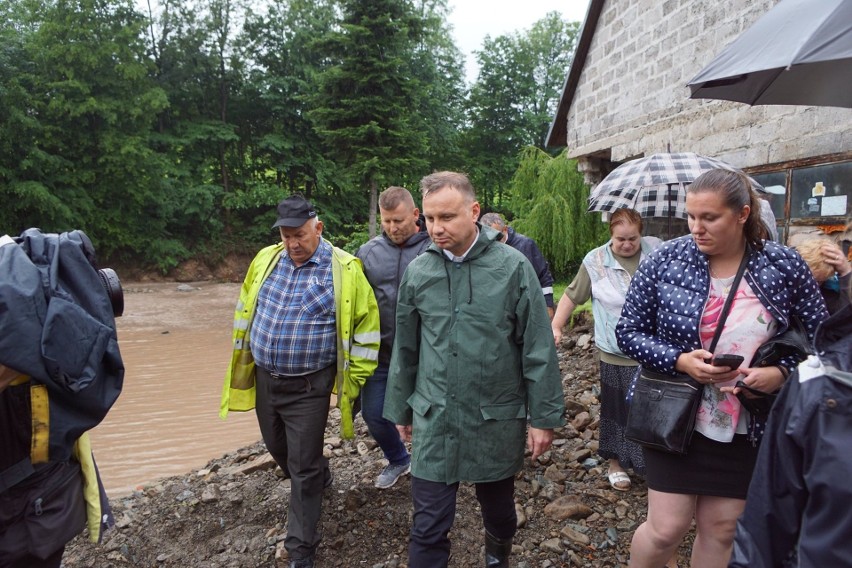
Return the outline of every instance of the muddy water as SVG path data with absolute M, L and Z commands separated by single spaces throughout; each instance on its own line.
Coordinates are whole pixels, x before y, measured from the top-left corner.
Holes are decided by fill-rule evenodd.
M 230 341 L 233 311 L 239 291 L 239 284 L 204 283 L 191 283 L 192 291 L 177 291 L 177 283 L 125 284 L 125 313 L 117 322 L 119 342 L 126 369 L 125 381 L 121 395 L 105 419 L 92 433 L 93 448 L 104 484 L 111 495 L 118 495 L 162 477 L 184 474 L 226 453 L 259 440 L 260 436 L 254 413 L 231 413 L 225 422 L 217 417 L 224 374 L 230 355 Z

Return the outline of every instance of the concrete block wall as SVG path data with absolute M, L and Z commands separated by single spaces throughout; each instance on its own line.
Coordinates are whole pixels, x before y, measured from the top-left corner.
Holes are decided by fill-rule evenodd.
M 578 157 L 609 150 L 613 161 L 621 161 L 640 155 L 668 151 L 692 151 L 720 158 L 740 167 L 749 167 L 852 150 L 852 110 L 824 107 L 776 106 L 751 106 L 732 102 L 689 99 L 688 81 L 719 52 L 775 4 L 777 0 L 608 0 L 605 4 L 567 117 L 569 156 Z

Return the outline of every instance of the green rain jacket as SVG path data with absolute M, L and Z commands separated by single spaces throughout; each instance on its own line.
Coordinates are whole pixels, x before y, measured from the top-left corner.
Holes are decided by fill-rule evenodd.
M 426 480 L 445 483 L 498 481 L 514 475 L 523 465 L 527 419 L 534 428 L 549 429 L 563 425 L 564 404 L 559 367 L 544 298 L 536 273 L 522 253 L 497 241 L 498 232 L 481 227 L 479 238 L 463 262 L 453 263 L 433 244 L 409 265 L 399 289 L 395 335 L 383 416 L 399 425 L 412 425 L 412 475 Z
M 337 372 L 333 391 L 337 396 L 337 405 L 341 412 L 341 434 L 345 439 L 354 437 L 352 406 L 367 378 L 372 375 L 377 364 L 380 339 L 379 310 L 372 289 L 364 274 L 360 260 L 343 250 L 333 247 L 332 268 L 336 315 L 337 341 Z M 224 419 L 230 411 L 248 411 L 254 409 L 256 392 L 256 370 L 248 340 L 260 289 L 278 261 L 284 249 L 283 243 L 263 248 L 251 263 L 242 286 L 235 313 L 233 335 L 233 350 L 230 364 L 226 373 L 220 408 L 220 417 Z

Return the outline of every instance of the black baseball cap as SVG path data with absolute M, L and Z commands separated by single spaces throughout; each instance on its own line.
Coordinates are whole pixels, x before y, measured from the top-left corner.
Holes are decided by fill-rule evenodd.
M 302 196 L 298 194 L 294 194 L 280 202 L 277 207 L 278 219 L 272 228 L 282 227 L 281 226 L 293 228 L 302 226 L 308 220 L 317 216 L 317 214 L 311 203 Z

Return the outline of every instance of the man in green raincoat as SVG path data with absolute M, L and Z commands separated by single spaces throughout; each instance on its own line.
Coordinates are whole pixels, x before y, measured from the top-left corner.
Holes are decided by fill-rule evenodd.
M 383 416 L 397 424 L 402 437 L 413 442 L 411 471 L 414 515 L 409 552 L 409 568 L 433 568 L 448 565 L 450 546 L 448 535 L 454 516 L 459 481 L 474 482 L 486 532 L 486 567 L 506 567 L 517 522 L 513 498 L 515 475 L 523 465 L 525 439 L 534 460 L 550 447 L 554 428 L 563 425 L 564 404 L 560 375 L 547 310 L 536 273 L 522 253 L 498 241 L 500 233 L 477 224 L 480 208 L 468 178 L 460 173 L 438 172 L 420 181 L 426 222 L 433 244 L 409 265 L 399 288 L 396 331 Z

